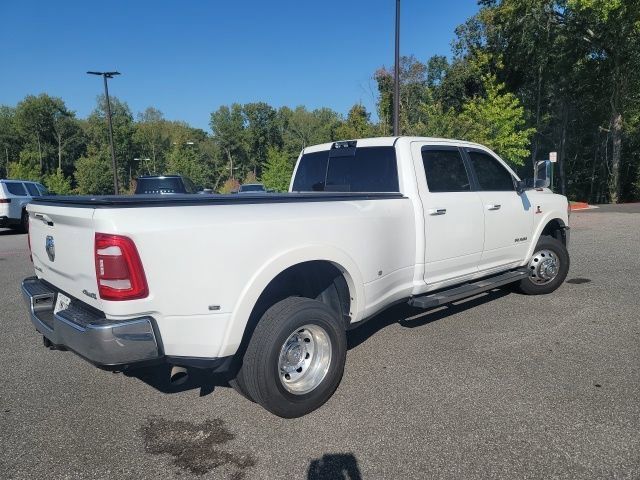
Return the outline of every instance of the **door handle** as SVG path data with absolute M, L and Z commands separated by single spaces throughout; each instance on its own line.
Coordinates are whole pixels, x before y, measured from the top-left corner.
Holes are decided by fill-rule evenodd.
M 487 205 L 487 209 L 490 210 L 498 210 L 502 207 L 501 206 L 500 204 L 495 204 L 491 205 Z
M 436 209 L 429 209 L 428 211 L 429 215 L 442 215 L 446 214 L 446 209 L 444 208 L 440 208 Z
M 40 220 L 49 226 L 53 226 L 55 224 L 54 223 L 50 217 L 44 214 L 39 213 L 35 213 L 33 216 L 36 218 Z

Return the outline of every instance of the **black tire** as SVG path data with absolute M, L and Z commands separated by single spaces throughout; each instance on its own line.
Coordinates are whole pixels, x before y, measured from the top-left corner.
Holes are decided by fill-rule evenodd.
M 566 279 L 570 265 L 570 259 L 569 254 L 564 244 L 556 238 L 549 236 L 541 236 L 534 250 L 532 261 L 536 258 L 536 252 L 547 250 L 555 254 L 559 263 L 557 274 L 552 280 L 547 283 L 540 284 L 535 282 L 535 267 L 532 268 L 531 261 L 528 267 L 531 271 L 531 276 L 520 281 L 517 285 L 520 292 L 529 295 L 538 295 L 551 293 L 557 289 Z
M 27 211 L 23 209 L 21 217 L 20 228 L 24 233 L 28 233 L 29 229 L 29 216 Z
M 242 368 L 240 368 L 234 377 L 227 378 L 229 385 L 239 394 L 248 400 L 255 403 L 255 401 L 249 394 L 246 387 L 244 380 L 241 376 Z
M 296 418 L 311 412 L 325 403 L 332 395 L 339 384 L 343 374 L 347 350 L 346 331 L 337 314 L 322 302 L 300 297 L 289 297 L 270 307 L 261 318 L 249 342 L 237 377 L 240 388 L 246 391 L 247 395 L 273 414 L 285 418 Z M 330 359 L 326 371 L 313 389 L 305 393 L 292 393 L 286 388 L 280 376 L 279 361 L 284 344 L 297 329 L 306 326 L 322 330 L 324 338 L 331 347 Z

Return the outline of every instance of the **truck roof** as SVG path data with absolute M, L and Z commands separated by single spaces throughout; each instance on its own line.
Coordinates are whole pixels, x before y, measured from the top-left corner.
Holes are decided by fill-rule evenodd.
M 406 142 L 421 141 L 432 142 L 436 144 L 443 144 L 466 146 L 471 146 L 475 147 L 486 148 L 479 144 L 462 140 L 445 138 L 433 137 L 405 136 L 390 136 L 386 137 L 375 137 L 360 139 L 355 139 L 358 147 L 389 146 L 394 146 L 399 141 Z M 304 153 L 308 153 L 330 149 L 335 142 L 329 142 L 327 143 L 311 146 L 304 149 Z

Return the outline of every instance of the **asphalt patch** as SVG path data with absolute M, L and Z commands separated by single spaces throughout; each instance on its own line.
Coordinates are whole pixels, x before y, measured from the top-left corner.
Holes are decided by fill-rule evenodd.
M 142 430 L 146 451 L 154 455 L 170 454 L 173 458 L 172 463 L 179 468 L 196 475 L 203 475 L 216 468 L 226 466 L 232 470 L 232 478 L 238 480 L 244 478 L 247 469 L 255 465 L 256 461 L 252 455 L 235 453 L 219 448 L 236 437 L 228 430 L 221 419 L 208 420 L 198 424 L 185 421 L 176 421 L 153 417 L 148 419 Z

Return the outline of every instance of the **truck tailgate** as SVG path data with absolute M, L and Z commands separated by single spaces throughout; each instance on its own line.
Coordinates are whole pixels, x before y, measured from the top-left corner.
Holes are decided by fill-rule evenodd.
M 35 204 L 30 204 L 27 209 L 30 215 L 30 238 L 33 261 L 37 276 L 70 295 L 96 308 L 101 309 L 101 303 L 97 296 L 98 290 L 95 271 L 94 248 L 93 208 L 74 208 Z

